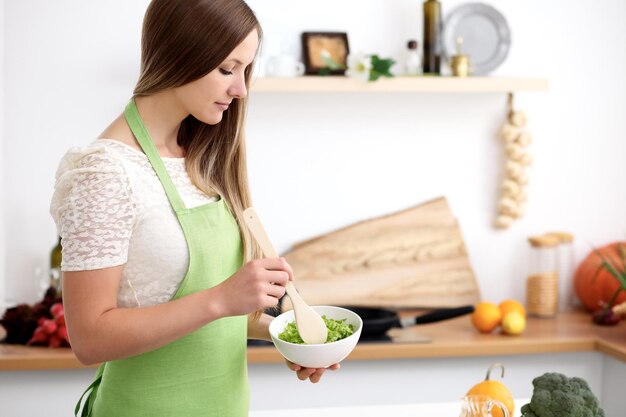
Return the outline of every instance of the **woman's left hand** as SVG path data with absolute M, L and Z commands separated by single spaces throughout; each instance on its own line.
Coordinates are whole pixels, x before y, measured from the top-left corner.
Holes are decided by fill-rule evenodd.
M 336 370 L 340 368 L 340 364 L 334 364 L 326 368 L 306 368 L 286 360 L 287 365 L 291 370 L 296 372 L 298 379 L 303 380 L 309 379 L 313 383 L 317 383 L 321 378 L 323 374 L 326 370 Z

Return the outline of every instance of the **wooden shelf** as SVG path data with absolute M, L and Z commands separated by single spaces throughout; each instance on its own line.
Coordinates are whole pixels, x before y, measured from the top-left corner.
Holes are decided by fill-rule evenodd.
M 325 93 L 342 92 L 358 93 L 365 92 L 396 93 L 503 93 L 522 91 L 547 91 L 549 86 L 548 79 L 528 78 L 492 77 L 457 77 L 443 76 L 439 77 L 427 76 L 383 78 L 373 82 L 365 82 L 343 76 L 305 76 L 290 78 L 275 78 L 261 77 L 252 81 L 251 91 L 257 93 L 285 93 L 320 92 Z

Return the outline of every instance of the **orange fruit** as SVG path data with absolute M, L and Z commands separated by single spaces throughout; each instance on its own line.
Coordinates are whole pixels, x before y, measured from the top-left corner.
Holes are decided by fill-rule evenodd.
M 495 368 L 501 368 L 503 377 L 504 373 L 504 368 L 502 364 L 496 363 L 489 368 L 486 379 L 470 388 L 466 395 L 484 395 L 494 400 L 501 402 L 508 410 L 510 416 L 512 416 L 515 408 L 514 399 L 512 394 L 506 386 L 502 382 L 489 379 L 491 371 Z M 503 417 L 503 413 L 500 408 L 494 406 L 492 409 L 492 417 Z
M 500 325 L 502 315 L 498 306 L 490 302 L 480 302 L 475 307 L 475 309 L 471 316 L 471 321 L 475 328 L 481 332 L 488 333 L 492 331 Z
M 509 299 L 504 301 L 499 304 L 499 308 L 501 312 L 502 317 L 511 312 L 519 312 L 522 316 L 526 317 L 526 311 L 524 305 L 518 301 L 513 299 Z

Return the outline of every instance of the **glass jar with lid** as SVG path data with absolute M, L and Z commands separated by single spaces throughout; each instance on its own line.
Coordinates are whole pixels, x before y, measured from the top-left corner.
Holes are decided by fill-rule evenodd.
M 559 312 L 570 310 L 579 303 L 575 293 L 573 284 L 575 268 L 574 237 L 571 233 L 559 231 L 546 233 L 546 236 L 554 236 L 559 239 L 558 252 L 559 290 Z
M 554 317 L 558 311 L 559 295 L 559 278 L 558 249 L 560 242 L 559 237 L 548 235 L 541 236 L 532 236 L 528 238 L 530 244 L 528 268 L 526 300 L 528 314 L 539 317 Z

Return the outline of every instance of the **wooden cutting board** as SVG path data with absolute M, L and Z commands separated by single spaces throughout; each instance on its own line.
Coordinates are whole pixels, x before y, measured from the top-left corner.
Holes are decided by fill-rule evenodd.
M 442 197 L 406 210 L 358 223 L 298 244 L 291 250 L 283 254 L 294 270 L 296 279 L 295 286 L 309 305 L 355 305 L 375 307 L 422 308 L 451 307 L 477 303 L 480 298 L 479 289 L 469 261 L 459 226 L 448 205 L 446 199 Z M 286 296 L 284 308 L 292 308 Z

